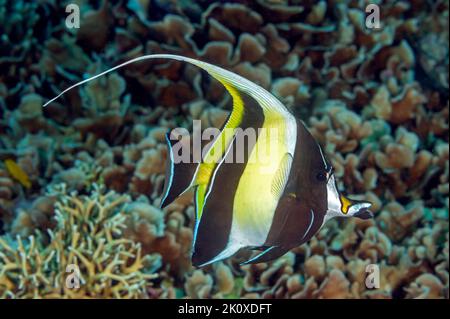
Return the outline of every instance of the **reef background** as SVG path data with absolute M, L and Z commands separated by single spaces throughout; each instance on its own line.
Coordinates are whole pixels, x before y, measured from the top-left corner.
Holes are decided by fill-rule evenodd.
M 0 298 L 116 297 L 177 298 L 449 298 L 449 160 L 448 121 L 449 1 L 376 1 L 381 9 L 381 30 L 367 29 L 364 23 L 367 1 L 242 1 L 238 2 L 137 0 L 123 1 L 0 1 Z M 193 57 L 222 66 L 254 81 L 278 96 L 305 123 L 323 147 L 335 169 L 340 188 L 374 202 L 375 220 L 330 220 L 312 240 L 271 263 L 239 266 L 249 255 L 242 253 L 231 259 L 200 269 L 192 268 L 189 258 L 194 218 L 192 194 L 187 194 L 165 209 L 159 210 L 167 154 L 164 135 L 171 128 L 191 125 L 193 119 L 201 119 L 203 127 L 221 126 L 231 107 L 230 97 L 220 85 L 195 67 L 172 61 L 151 61 L 135 64 L 73 90 L 44 109 L 42 104 L 73 83 L 134 57 L 154 53 L 172 53 Z M 80 5 L 80 29 L 70 29 L 65 26 L 65 6 L 71 2 Z M 380 266 L 381 288 L 365 288 L 366 265 L 373 263 Z M 78 264 L 82 278 L 81 289 L 66 288 L 66 265 Z

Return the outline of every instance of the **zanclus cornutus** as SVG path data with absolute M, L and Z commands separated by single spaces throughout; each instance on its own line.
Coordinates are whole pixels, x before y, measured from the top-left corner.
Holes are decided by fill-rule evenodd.
M 233 100 L 233 108 L 220 133 L 199 163 L 174 163 L 173 158 L 173 143 L 167 134 L 169 152 L 164 190 L 160 207 L 166 206 L 188 189 L 195 188 L 196 222 L 194 232 L 192 263 L 196 266 L 204 266 L 231 256 L 243 248 L 261 251 L 257 255 L 244 263 L 258 263 L 272 260 L 307 241 L 330 219 L 336 217 L 358 217 L 364 219 L 374 217 L 369 210 L 371 202 L 350 200 L 338 191 L 332 167 L 325 158 L 320 147 L 301 120 L 295 118 L 279 100 L 265 89 L 238 75 L 214 65 L 179 55 L 155 54 L 135 58 L 73 85 L 45 104 L 47 105 L 71 89 L 129 64 L 149 59 L 172 59 L 190 63 L 204 70 L 224 85 Z M 275 134 L 258 134 L 254 143 L 246 143 L 244 160 L 240 162 L 229 160 L 243 130 L 248 128 L 274 130 Z M 276 151 L 259 152 L 268 144 L 276 146 Z

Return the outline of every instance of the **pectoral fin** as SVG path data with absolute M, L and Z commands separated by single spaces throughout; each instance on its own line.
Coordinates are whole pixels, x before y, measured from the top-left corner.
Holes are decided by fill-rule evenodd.
M 288 180 L 292 163 L 292 155 L 288 153 L 286 153 L 282 159 L 272 183 L 272 193 L 276 198 L 280 198 L 284 190 Z

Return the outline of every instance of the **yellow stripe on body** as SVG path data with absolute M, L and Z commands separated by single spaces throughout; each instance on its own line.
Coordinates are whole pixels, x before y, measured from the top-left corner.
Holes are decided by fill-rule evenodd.
M 229 243 L 226 250 L 235 251 L 240 247 L 258 245 L 263 244 L 269 232 L 279 198 L 275 198 L 271 190 L 273 181 L 277 170 L 286 153 L 294 154 L 297 136 L 297 124 L 295 119 L 275 97 L 259 86 L 235 74 L 217 67 L 200 62 L 191 62 L 204 69 L 223 84 L 234 83 L 233 87 L 226 87 L 237 101 L 241 100 L 237 90 L 247 93 L 258 102 L 264 113 L 264 121 L 263 128 L 269 129 L 274 128 L 279 129 L 276 135 L 263 137 L 259 136 L 256 144 L 251 153 L 247 164 L 236 191 L 233 206 L 233 217 Z M 259 150 L 264 149 L 265 144 L 278 145 L 278 150 L 266 154 L 260 158 Z M 210 179 L 215 169 L 209 169 L 207 175 Z M 201 216 L 202 212 L 199 208 L 196 216 Z M 260 165 L 268 161 L 270 165 Z M 220 257 L 226 259 L 227 254 Z M 265 173 L 262 175 L 261 167 Z
M 215 169 L 231 142 L 233 138 L 235 130 L 241 124 L 244 112 L 244 103 L 238 91 L 230 84 L 226 81 L 220 78 L 217 78 L 225 87 L 232 97 L 233 101 L 233 109 L 229 118 L 224 127 L 211 147 L 200 165 L 196 175 L 194 178 L 194 185 L 198 185 L 196 193 L 196 209 L 197 221 L 201 218 L 207 190 Z
M 241 246 L 256 246 L 263 245 L 269 232 L 273 218 L 279 199 L 279 195 L 275 197 L 272 187 L 277 171 L 280 166 L 285 155 L 288 151 L 286 140 L 286 119 L 276 114 L 265 114 L 265 119 L 263 127 L 266 131 L 266 134 L 260 134 L 254 148 L 251 153 L 248 162 L 239 182 L 234 199 L 233 212 L 233 218 L 230 239 Z M 276 134 L 271 133 L 270 129 L 276 129 Z
M 339 195 L 342 205 L 341 210 L 343 214 L 347 214 L 348 212 L 349 207 L 352 205 L 352 202 L 347 198 L 341 194 Z

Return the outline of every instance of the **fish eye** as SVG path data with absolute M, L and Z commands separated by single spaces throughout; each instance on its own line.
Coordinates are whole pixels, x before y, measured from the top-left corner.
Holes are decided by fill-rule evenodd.
M 320 182 L 326 182 L 327 180 L 327 174 L 324 172 L 318 172 L 316 175 L 316 180 Z

